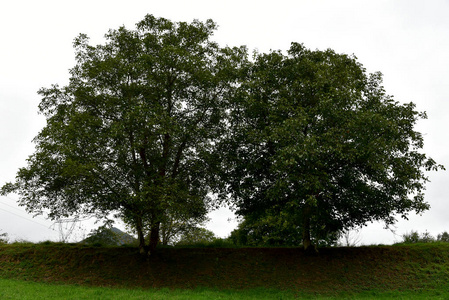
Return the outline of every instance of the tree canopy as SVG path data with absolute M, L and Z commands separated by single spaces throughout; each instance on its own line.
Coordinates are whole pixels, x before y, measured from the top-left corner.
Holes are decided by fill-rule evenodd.
M 47 213 L 51 219 L 84 214 L 104 217 L 114 213 L 137 231 L 141 252 L 154 250 L 160 239 L 167 240 L 179 228 L 190 228 L 204 221 L 207 211 L 215 204 L 210 197 L 214 191 L 237 208 L 237 213 L 246 218 L 243 227 L 277 236 L 271 241 L 299 243 L 300 237 L 306 249 L 315 241 L 337 236 L 338 232 L 378 220 L 393 224 L 397 215 L 405 217 L 412 211 L 419 213 L 429 208 L 423 194 L 427 180 L 425 171 L 443 168 L 421 152 L 424 138 L 414 128 L 417 121 L 427 116 L 415 110 L 414 103 L 401 104 L 385 93 L 380 73 L 368 74 L 355 57 L 336 53 L 332 50 L 312 51 L 294 42 L 286 55 L 279 51 L 256 53 L 252 61 L 248 59 L 246 47 L 221 47 L 210 39 L 217 25 L 212 21 L 174 22 L 148 15 L 132 31 L 124 27 L 107 32 L 105 44 L 92 46 L 87 36 L 81 33 L 75 40 L 76 65 L 70 71 L 70 83 L 66 86 L 53 85 L 38 92 L 43 97 L 38 110 L 47 118 L 47 124 L 35 138 L 36 150 L 28 159 L 28 165 L 18 171 L 16 182 L 3 185 L 2 193 L 18 192 L 22 204 L 32 213 Z
M 379 220 L 392 225 L 397 214 L 405 218 L 411 210 L 419 213 L 429 208 L 424 199 L 423 192 L 428 179 L 424 171 L 442 168 L 420 151 L 424 145 L 422 135 L 413 129 L 418 119 L 426 118 L 425 113 L 417 112 L 413 103 L 400 104 L 384 92 L 381 73 L 368 74 L 355 57 L 336 53 L 332 50 L 312 51 L 294 42 L 286 56 L 277 51 L 266 54 L 258 54 L 250 71 L 250 79 L 243 84 L 241 94 L 245 96 L 234 102 L 233 119 L 234 128 L 232 134 L 222 145 L 222 151 L 227 153 L 227 168 L 224 176 L 229 184 L 228 191 L 237 207 L 237 213 L 253 226 L 265 220 L 279 232 L 294 228 L 301 233 L 305 248 L 311 245 L 311 239 L 319 240 L 342 230 L 362 226 L 371 221 Z
M 76 65 L 71 71 L 70 83 L 65 87 L 54 86 L 39 90 L 42 100 L 38 109 L 47 119 L 47 124 L 34 140 L 37 150 L 28 158 L 28 166 L 19 170 L 16 183 L 4 186 L 3 192 L 19 192 L 21 204 L 34 213 L 48 212 L 50 218 L 82 214 L 94 214 L 102 217 L 114 212 L 137 231 L 142 252 L 146 247 L 145 241 L 149 236 L 149 250 L 154 249 L 158 243 L 161 224 L 174 218 L 186 221 L 203 221 L 211 203 L 208 195 L 213 185 L 213 175 L 207 172 L 214 168 L 210 159 L 214 143 L 222 134 L 226 118 L 226 104 L 235 84 L 237 67 L 246 55 L 246 48 L 222 48 L 209 39 L 217 25 L 212 21 L 174 22 L 148 15 L 132 31 L 123 27 L 106 33 L 106 44 L 91 46 L 87 35 L 81 34 L 75 39 Z

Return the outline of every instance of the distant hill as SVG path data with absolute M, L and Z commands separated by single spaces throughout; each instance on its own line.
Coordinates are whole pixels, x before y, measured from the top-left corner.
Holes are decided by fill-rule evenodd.
M 98 231 L 94 234 L 85 239 L 80 242 L 82 244 L 100 244 L 106 246 L 121 246 L 126 244 L 131 245 L 129 244 L 134 244 L 138 241 L 134 237 L 124 232 L 117 228 L 113 227 L 112 228 L 108 228 Z

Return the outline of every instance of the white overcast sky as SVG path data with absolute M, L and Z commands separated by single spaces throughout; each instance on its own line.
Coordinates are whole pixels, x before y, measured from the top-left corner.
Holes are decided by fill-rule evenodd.
M 45 124 L 45 119 L 37 114 L 37 107 L 40 101 L 37 90 L 55 83 L 65 85 L 69 79 L 68 69 L 74 66 L 73 39 L 80 33 L 88 33 L 93 43 L 101 43 L 103 35 L 111 28 L 115 29 L 122 25 L 131 28 L 148 13 L 175 21 L 185 21 L 213 19 L 220 26 L 213 38 L 222 45 L 236 46 L 247 45 L 249 49 L 264 52 L 274 49 L 288 50 L 291 42 L 299 42 L 312 49 L 332 48 L 339 53 L 354 54 L 369 72 L 381 71 L 384 75 L 384 85 L 387 92 L 401 102 L 415 102 L 418 110 L 427 112 L 428 120 L 420 121 L 417 128 L 425 135 L 425 152 L 439 163 L 449 167 L 449 140 L 447 116 L 449 112 L 449 0 L 376 0 L 366 1 L 330 0 L 262 1 L 232 0 L 178 1 L 130 0 L 123 1 L 107 0 L 50 1 L 17 0 L 1 2 L 0 10 L 0 186 L 9 181 L 13 181 L 18 168 L 26 165 L 26 159 L 33 151 L 32 139 Z M 401 235 L 412 230 L 427 231 L 434 235 L 449 230 L 449 204 L 447 200 L 449 172 L 441 171 L 428 174 L 431 181 L 427 186 L 426 198 L 432 208 L 421 216 L 410 215 L 410 221 L 398 221 L 395 234 L 383 229 L 382 223 L 370 225 L 359 234 L 363 244 L 387 244 L 401 240 Z M 33 218 L 15 205 L 16 195 L 0 198 L 0 232 L 7 232 L 12 239 L 23 239 L 32 241 L 57 240 L 60 231 L 49 228 L 52 224 L 41 217 Z M 235 221 L 229 222 L 233 215 L 223 209 L 211 214 L 212 220 L 207 226 L 219 236 L 225 237 L 235 226 Z M 78 236 L 89 231 L 92 222 L 85 222 Z

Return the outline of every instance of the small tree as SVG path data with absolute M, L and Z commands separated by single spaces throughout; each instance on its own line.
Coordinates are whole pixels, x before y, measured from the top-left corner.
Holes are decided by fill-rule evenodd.
M 403 243 L 418 243 L 420 241 L 420 237 L 418 232 L 413 230 L 409 233 L 406 233 L 402 235 L 403 241 Z
M 406 233 L 402 236 L 403 238 L 403 243 L 428 243 L 435 242 L 435 238 L 427 231 L 423 232 L 425 233 L 420 234 L 416 231 L 413 231 L 413 229 L 410 233 Z
M 207 229 L 200 227 L 195 227 L 187 231 L 184 231 L 181 236 L 179 241 L 175 244 L 178 245 L 190 245 L 202 243 L 209 243 L 213 242 L 216 238 L 215 234 L 211 231 Z
M 137 242 L 135 238 L 125 233 L 118 229 L 113 227 L 109 227 L 105 225 L 91 231 L 88 237 L 80 243 L 87 244 L 100 244 L 104 246 L 120 246 L 125 244 L 130 245 L 134 244 Z
M 0 233 L 0 244 L 7 244 L 8 242 L 8 234 L 6 233 Z
M 445 231 L 446 232 L 444 232 L 440 234 L 438 234 L 437 239 L 437 241 L 444 242 L 449 242 L 449 233 Z
M 427 231 L 426 231 L 421 235 L 420 242 L 427 243 L 435 242 L 435 238 Z

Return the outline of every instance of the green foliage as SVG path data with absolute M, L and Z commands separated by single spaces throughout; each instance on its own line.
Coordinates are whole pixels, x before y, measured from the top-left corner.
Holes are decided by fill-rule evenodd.
M 405 244 L 422 243 L 429 243 L 440 242 L 449 243 L 449 235 L 446 231 L 440 234 L 438 234 L 436 238 L 432 236 L 429 232 L 425 231 L 425 232 L 420 234 L 418 231 L 413 231 L 413 229 L 410 233 L 406 233 L 402 235 L 403 241 L 401 242 Z
M 412 231 L 409 233 L 407 233 L 402 236 L 403 238 L 403 242 L 406 243 L 418 243 L 420 241 L 420 237 L 418 232 L 416 231 Z
M 214 204 L 208 195 L 217 184 L 213 170 L 218 162 L 211 159 L 214 146 L 226 127 L 226 104 L 234 92 L 239 66 L 246 58 L 246 48 L 221 48 L 209 39 L 217 27 L 213 21 L 185 23 L 147 15 L 133 31 L 124 27 L 108 31 L 105 44 L 93 46 L 86 35 L 82 34 L 75 39 L 76 64 L 70 71 L 70 83 L 62 88 L 57 85 L 39 90 L 42 99 L 38 110 L 47 118 L 47 124 L 34 140 L 37 150 L 28 158 L 28 166 L 19 170 L 16 182 L 3 185 L 2 194 L 17 192 L 20 197 L 19 203 L 34 213 L 48 212 L 51 219 L 76 215 L 94 215 L 101 218 L 113 213 L 131 226 L 138 234 L 141 251 L 145 248 L 145 240 L 149 236 L 149 248 L 155 248 L 160 238 L 161 224 L 168 225 L 175 222 L 196 224 L 203 221 L 210 206 Z
M 368 74 L 355 57 L 336 53 L 332 50 L 312 51 L 297 43 L 292 44 L 286 55 L 279 51 L 255 53 L 253 62 L 248 61 L 246 48 L 221 47 L 210 39 L 217 26 L 213 21 L 176 22 L 148 15 L 131 30 L 124 27 L 109 31 L 104 44 L 92 46 L 84 33 L 74 40 L 76 64 L 70 71 L 70 80 L 67 86 L 54 85 L 40 90 L 39 112 L 46 117 L 47 124 L 35 138 L 36 150 L 28 159 L 28 165 L 18 171 L 16 182 L 4 184 L 1 194 L 16 192 L 20 197 L 19 204 L 35 214 L 47 212 L 51 220 L 70 216 L 93 215 L 102 219 L 113 214 L 127 223 L 138 235 L 140 251 L 153 250 L 160 240 L 169 245 L 179 233 L 185 234 L 205 221 L 208 210 L 226 200 L 235 205 L 245 222 L 235 238 L 241 243 L 271 245 L 290 244 L 331 243 L 345 230 L 362 226 L 371 221 L 383 221 L 388 225 L 396 222 L 396 215 L 405 218 L 411 212 L 421 213 L 430 207 L 424 199 L 424 191 L 428 178 L 425 172 L 444 168 L 421 152 L 424 138 L 414 128 L 417 121 L 426 117 L 425 113 L 416 111 L 413 103 L 400 104 L 384 92 L 381 73 Z M 218 193 L 217 202 L 209 196 Z
M 279 222 L 280 218 L 267 217 L 255 219 L 245 218 L 238 226 L 238 228 L 231 232 L 229 239 L 237 245 L 242 246 L 296 246 L 302 244 L 302 235 L 300 230 L 288 224 L 285 226 Z
M 84 244 L 100 246 L 119 246 L 137 244 L 137 242 L 135 238 L 123 232 L 118 229 L 113 227 L 111 228 L 107 228 L 102 226 L 97 229 L 93 230 L 92 231 L 87 238 L 80 242 L 80 243 Z
M 327 236 L 352 228 L 360 227 L 370 221 L 384 221 L 387 225 L 396 222 L 396 215 L 406 218 L 410 211 L 421 212 L 429 208 L 423 193 L 428 178 L 424 171 L 444 168 L 421 152 L 423 145 L 422 135 L 414 129 L 416 122 L 426 117 L 425 113 L 416 111 L 413 103 L 401 104 L 385 93 L 380 73 L 368 74 L 355 57 L 336 53 L 332 50 L 312 51 L 299 44 L 293 43 L 287 55 L 283 55 L 280 51 L 255 55 L 255 61 L 248 72 L 250 80 L 244 82 L 240 88 L 240 97 L 235 100 L 232 112 L 233 134 L 221 144 L 220 152 L 226 154 L 224 163 L 227 167 L 222 177 L 228 183 L 227 190 L 240 215 L 263 223 L 263 230 L 272 230 L 273 224 L 270 219 L 276 218 L 276 230 L 288 228 L 301 234 L 303 243 L 323 239 Z
M 238 246 L 230 240 L 227 238 L 214 238 L 213 240 L 205 241 L 201 241 L 189 243 L 178 243 L 173 247 L 180 248 L 192 248 L 196 249 L 207 248 L 237 248 Z
M 0 244 L 7 244 L 8 242 L 8 234 L 6 233 L 0 233 Z
M 243 246 L 297 246 L 302 245 L 302 239 L 303 237 L 301 228 L 294 225 L 294 222 L 289 222 L 280 216 L 265 216 L 253 219 L 249 217 L 245 217 L 235 230 L 231 232 L 229 239 L 234 245 Z M 335 246 L 339 237 L 338 233 L 331 233 L 326 236 L 322 235 L 321 238 L 314 238 L 319 235 L 314 235 L 313 242 L 319 247 Z
M 207 215 L 202 213 L 197 215 L 199 216 L 195 218 L 186 218 L 181 214 L 169 214 L 168 218 L 161 224 L 161 243 L 164 245 L 172 245 L 176 244 L 184 233 L 187 233 L 195 229 L 203 224 L 207 221 Z
M 420 234 L 416 231 L 413 231 L 413 230 L 409 233 L 407 233 L 403 234 L 403 243 L 409 244 L 410 243 L 424 243 L 433 242 L 435 241 L 433 237 L 426 231 L 425 233 Z
M 449 233 L 445 231 L 446 232 L 444 232 L 440 234 L 438 234 L 437 239 L 437 241 L 444 242 L 449 242 Z
M 194 227 L 182 233 L 179 240 L 176 244 L 176 246 L 185 245 L 206 244 L 211 243 L 215 240 L 216 240 L 215 234 L 211 231 L 207 229 L 199 227 Z

